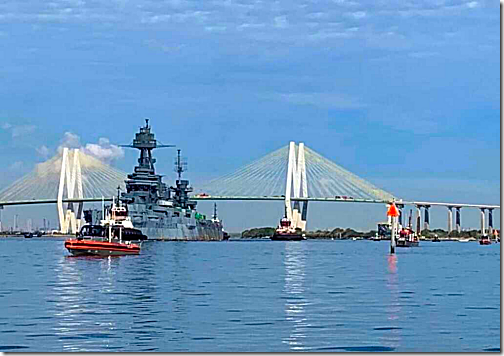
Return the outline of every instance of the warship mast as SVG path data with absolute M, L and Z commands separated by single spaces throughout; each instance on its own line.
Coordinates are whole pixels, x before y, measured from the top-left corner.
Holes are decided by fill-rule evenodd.
M 169 199 L 169 191 L 163 182 L 160 175 L 156 175 L 154 165 L 156 159 L 152 157 L 152 150 L 157 148 L 174 147 L 176 145 L 158 145 L 149 125 L 149 119 L 145 119 L 146 124 L 136 133 L 132 144 L 128 145 L 120 145 L 121 147 L 134 148 L 140 150 L 140 156 L 138 159 L 138 165 L 134 167 L 134 172 L 128 175 L 128 180 L 126 180 L 126 193 L 123 193 L 122 196 L 127 204 L 135 202 L 146 204 L 156 203 L 160 199 Z
M 191 209 L 195 209 L 197 202 L 189 200 L 188 193 L 194 191 L 189 185 L 189 180 L 182 180 L 182 172 L 186 171 L 187 163 L 182 161 L 180 153 L 182 151 L 178 148 L 177 157 L 175 163 L 175 171 L 178 176 L 175 187 L 170 187 L 170 191 L 175 193 L 174 194 L 173 198 L 175 206 L 184 209 L 188 208 Z
M 145 127 L 140 127 L 140 132 L 136 133 L 135 138 L 132 145 L 120 145 L 120 147 L 135 148 L 140 150 L 140 156 L 138 160 L 139 165 L 135 167 L 135 172 L 139 171 L 143 171 L 147 172 L 151 174 L 155 174 L 154 168 L 154 164 L 156 161 L 156 159 L 152 158 L 152 150 L 157 148 L 174 147 L 176 145 L 158 145 L 153 133 L 150 132 L 151 128 L 149 125 L 149 119 L 145 119 L 146 123 Z

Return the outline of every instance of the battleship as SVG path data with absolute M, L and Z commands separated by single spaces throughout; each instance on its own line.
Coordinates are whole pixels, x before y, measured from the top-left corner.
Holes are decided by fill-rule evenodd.
M 180 149 L 178 153 L 175 166 L 178 177 L 174 186 L 168 187 L 162 180 L 162 176 L 155 173 L 154 164 L 157 160 L 152 157 L 152 151 L 157 148 L 168 147 L 176 147 L 172 145 L 158 145 L 149 125 L 150 120 L 146 119 L 146 123 L 135 136 L 132 145 L 122 145 L 122 147 L 136 148 L 141 152 L 138 161 L 138 165 L 134 167 L 134 172 L 128 175 L 125 182 L 126 192 L 121 193 L 120 200 L 126 207 L 134 227 L 139 230 L 151 240 L 182 241 L 223 241 L 227 235 L 223 230 L 222 222 L 215 216 L 211 219 L 207 219 L 205 215 L 196 211 L 197 202 L 190 199 L 189 193 L 193 191 L 188 180 L 182 179 L 182 174 L 185 170 L 185 166 L 180 157 Z

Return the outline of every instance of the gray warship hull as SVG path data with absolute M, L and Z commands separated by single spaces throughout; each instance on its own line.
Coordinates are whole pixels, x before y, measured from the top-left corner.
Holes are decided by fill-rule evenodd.
M 149 210 L 144 209 L 144 205 L 130 204 L 128 208 L 134 227 L 141 230 L 143 234 L 147 236 L 149 240 L 184 241 L 220 241 L 224 239 L 224 234 L 222 225 L 211 220 L 203 219 L 196 219 L 196 211 L 178 211 L 172 208 L 166 208 L 162 213 L 156 214 L 149 214 Z M 177 217 L 176 214 L 183 215 Z
M 178 241 L 220 241 L 224 240 L 222 231 L 211 226 L 199 226 L 193 229 L 183 224 L 177 224 L 177 227 L 171 228 L 148 227 L 140 228 L 143 234 L 147 235 L 149 240 Z

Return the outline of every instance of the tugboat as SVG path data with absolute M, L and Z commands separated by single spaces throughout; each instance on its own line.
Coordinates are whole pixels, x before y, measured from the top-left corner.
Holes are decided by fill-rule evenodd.
M 217 203 L 214 203 L 214 212 L 211 220 L 216 226 L 220 226 L 221 231 L 222 229 L 223 236 L 223 240 L 229 240 L 229 234 L 223 230 L 223 228 L 222 221 L 218 218 L 217 213 Z
M 300 241 L 306 239 L 305 236 L 301 234 L 302 233 L 291 226 L 291 221 L 285 217 L 280 220 L 280 223 L 275 232 L 270 238 L 271 240 L 282 241 Z
M 77 256 L 110 256 L 131 255 L 140 253 L 140 245 L 131 242 L 146 240 L 146 236 L 142 234 L 140 230 L 134 229 L 130 219 L 127 215 L 126 207 L 116 206 L 114 201 L 112 207 L 104 220 L 101 220 L 101 225 L 94 225 L 88 224 L 84 225 L 78 233 L 75 239 L 69 239 L 65 241 L 65 246 L 72 255 Z
M 141 230 L 135 228 L 128 213 L 127 207 L 121 205 L 120 194 L 120 187 L 117 188 L 118 191 L 117 204 L 115 198 L 113 201 L 112 206 L 107 212 L 104 219 L 101 221 L 101 225 L 106 227 L 110 226 L 112 231 L 112 235 L 118 237 L 120 234 L 123 241 L 143 241 L 149 238 L 143 234 Z
M 401 229 L 399 233 L 399 238 L 397 239 L 396 246 L 399 247 L 415 247 L 419 246 L 419 241 L 418 237 L 415 233 L 411 227 L 406 227 L 402 229 Z
M 483 235 L 479 241 L 480 245 L 488 245 L 492 244 L 491 240 L 488 235 Z

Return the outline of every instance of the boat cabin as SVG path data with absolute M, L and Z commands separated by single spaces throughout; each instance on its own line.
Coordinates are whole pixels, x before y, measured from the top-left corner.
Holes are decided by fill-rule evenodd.
M 126 208 L 121 206 L 120 207 L 114 206 L 111 210 L 111 219 L 117 221 L 121 221 L 126 220 L 127 216 L 128 218 L 128 213 Z
M 120 239 L 124 241 L 140 241 L 147 240 L 147 236 L 142 234 L 141 230 L 132 228 L 126 228 L 119 226 L 111 226 L 110 230 L 108 226 L 96 225 L 84 225 L 80 231 L 77 235 L 77 239 L 109 239 L 109 230 L 111 233 L 111 239 Z
M 282 218 L 280 221 L 280 225 L 281 227 L 288 228 L 291 224 L 290 220 L 286 218 Z

